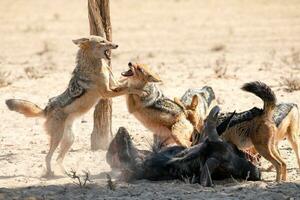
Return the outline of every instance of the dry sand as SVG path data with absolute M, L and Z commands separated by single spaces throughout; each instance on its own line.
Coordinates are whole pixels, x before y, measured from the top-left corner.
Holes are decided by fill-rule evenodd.
M 84 170 L 90 170 L 92 182 L 88 188 L 81 189 L 68 177 L 62 174 L 54 179 L 48 180 L 40 178 L 44 170 L 44 160 L 48 147 L 47 137 L 42 127 L 43 119 L 26 119 L 22 116 L 7 110 L 3 101 L 8 98 L 17 98 L 28 99 L 44 107 L 50 97 L 57 95 L 65 89 L 74 65 L 76 46 L 72 44 L 71 40 L 88 34 L 87 1 L 47 0 L 17 0 L 13 1 L 0 1 L 0 33 L 1 39 L 0 52 L 0 85 L 8 83 L 8 86 L 0 88 L 0 111 L 1 115 L 0 134 L 0 199 L 20 199 L 32 197 L 32 199 L 203 199 L 211 198 L 220 199 L 300 199 L 300 178 L 297 168 L 295 155 L 286 141 L 280 143 L 280 150 L 288 166 L 288 182 L 274 184 L 275 172 L 263 172 L 263 182 L 238 182 L 231 180 L 216 182 L 216 188 L 204 188 L 197 184 L 192 185 L 177 181 L 159 182 L 141 181 L 131 184 L 116 181 L 116 191 L 107 190 L 105 172 L 111 172 L 105 161 L 105 151 L 91 152 L 89 139 L 92 128 L 92 111 L 79 118 L 74 127 L 76 138 L 71 151 L 65 158 L 66 169 L 73 169 L 80 173 Z M 180 96 L 186 89 L 208 85 L 212 86 L 224 111 L 241 111 L 256 106 L 262 106 L 262 102 L 257 98 L 240 90 L 240 86 L 247 81 L 260 80 L 272 85 L 280 101 L 300 103 L 300 91 L 289 93 L 280 84 L 286 78 L 292 75 L 297 77 L 300 67 L 300 1 L 240 1 L 158 0 L 113 0 L 111 4 L 111 9 L 114 41 L 121 46 L 113 54 L 113 70 L 118 75 L 125 69 L 129 60 L 139 60 L 152 66 L 161 76 L 164 81 L 161 87 L 169 97 Z M 128 128 L 139 148 L 148 148 L 151 137 L 151 133 L 129 114 L 125 106 L 124 97 L 114 99 L 113 114 L 113 133 L 120 125 Z M 219 67 L 227 66 L 226 75 L 218 78 L 214 72 Z M 263 160 L 263 167 L 268 166 L 267 162 Z

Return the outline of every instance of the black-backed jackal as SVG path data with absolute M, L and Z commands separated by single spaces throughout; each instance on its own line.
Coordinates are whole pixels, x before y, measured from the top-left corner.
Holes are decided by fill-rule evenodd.
M 79 46 L 76 59 L 76 66 L 73 72 L 67 88 L 63 93 L 50 99 L 46 107 L 42 109 L 36 105 L 28 101 L 15 99 L 10 99 L 6 101 L 6 103 L 9 109 L 23 114 L 27 117 L 42 117 L 46 118 L 45 127 L 47 133 L 50 137 L 50 148 L 46 158 L 46 172 L 45 176 L 49 176 L 53 175 L 51 168 L 51 158 L 58 145 L 60 145 L 60 152 L 57 158 L 58 162 L 63 169 L 63 159 L 73 143 L 74 139 L 72 128 L 74 118 L 88 111 L 101 98 L 110 98 L 130 93 L 141 95 L 145 94 L 144 92 L 126 87 L 126 84 L 118 85 L 118 82 L 114 78 L 106 60 L 110 59 L 107 52 L 111 49 L 115 49 L 119 46 L 99 36 L 89 36 L 91 37 L 73 40 L 74 43 Z M 115 88 L 110 87 L 110 85 L 114 86 Z
M 228 129 L 222 134 L 222 138 L 236 145 L 240 149 L 244 150 L 250 148 L 255 147 L 258 153 L 272 163 L 275 168 L 277 173 L 276 177 L 276 181 L 285 180 L 287 179 L 287 175 L 286 164 L 280 155 L 278 148 L 278 142 L 286 138 L 288 139 L 296 155 L 299 167 L 300 167 L 299 146 L 298 142 L 299 126 L 299 116 L 297 104 L 287 103 L 276 104 L 276 97 L 273 91 L 265 84 L 261 82 L 251 82 L 246 84 L 241 88 L 245 91 L 250 92 L 261 98 L 264 102 L 264 108 L 260 109 L 255 107 L 247 111 L 239 113 L 236 113 L 231 122 Z
M 191 120 L 193 116 L 189 115 L 187 111 L 194 111 L 198 119 L 203 119 L 209 111 L 211 106 L 214 104 L 215 100 L 214 95 L 206 94 L 205 90 L 198 91 L 196 90 L 190 90 L 181 98 L 180 102 L 171 100 L 165 96 L 155 83 L 162 82 L 158 75 L 150 70 L 146 65 L 129 63 L 129 70 L 121 74 L 127 78 L 128 87 L 140 90 L 147 91 L 147 96 L 140 96 L 133 94 L 126 95 L 127 101 L 127 105 L 129 112 L 135 116 L 142 124 L 154 133 L 154 138 L 164 141 L 165 145 L 179 145 L 187 147 L 191 146 L 192 135 L 199 120 L 195 121 Z M 214 92 L 210 87 L 210 91 L 206 93 Z

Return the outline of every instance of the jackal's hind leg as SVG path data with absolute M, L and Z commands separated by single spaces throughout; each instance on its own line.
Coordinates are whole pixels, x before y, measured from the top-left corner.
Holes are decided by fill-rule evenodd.
M 65 120 L 63 119 L 59 119 L 55 117 L 51 118 L 48 118 L 46 122 L 45 123 L 46 130 L 50 137 L 50 148 L 45 160 L 46 160 L 46 174 L 42 177 L 50 177 L 54 175 L 54 173 L 51 168 L 51 160 L 54 152 L 58 146 L 62 138 L 64 130 Z
M 294 126 L 296 127 L 291 127 L 288 134 L 287 138 L 292 147 L 292 148 L 294 151 L 296 155 L 297 160 L 299 169 L 298 169 L 300 173 L 300 154 L 299 141 L 297 140 L 298 138 L 298 125 L 298 124 Z
M 71 147 L 74 141 L 74 134 L 72 130 L 72 128 L 73 120 L 67 120 L 65 127 L 64 132 L 60 145 L 60 152 L 56 160 L 60 167 L 62 171 L 62 172 L 66 172 L 64 167 L 63 165 L 63 161 L 65 156 Z
M 281 181 L 282 173 L 282 165 L 280 161 L 273 155 L 273 151 L 270 149 L 272 148 L 270 144 L 269 143 L 267 147 L 265 144 L 255 144 L 255 147 L 259 154 L 272 163 L 274 166 L 276 170 L 276 181 L 279 182 Z

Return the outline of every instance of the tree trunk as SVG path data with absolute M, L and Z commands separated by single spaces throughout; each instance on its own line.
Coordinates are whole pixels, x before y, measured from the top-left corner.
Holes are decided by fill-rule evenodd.
M 96 106 L 94 112 L 94 125 L 93 130 L 91 136 L 91 150 L 107 149 L 112 135 L 112 99 L 101 99 Z M 112 41 L 112 35 L 110 19 L 110 15 L 109 0 L 88 0 L 88 11 L 90 30 L 90 35 L 98 35 L 106 38 L 107 40 Z M 111 65 L 110 59 L 108 63 L 110 67 Z

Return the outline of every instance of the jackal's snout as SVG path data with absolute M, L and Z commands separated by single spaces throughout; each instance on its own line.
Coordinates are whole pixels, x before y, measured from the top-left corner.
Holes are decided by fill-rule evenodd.
M 147 65 L 143 64 L 129 62 L 128 64 L 129 70 L 126 71 L 121 74 L 126 77 L 130 77 L 133 76 L 133 78 L 140 81 L 141 82 L 162 82 L 158 75 L 151 70 Z
M 112 49 L 116 49 L 120 46 L 118 44 L 112 43 L 111 42 L 111 47 Z
M 116 49 L 120 46 L 119 45 L 109 41 L 106 41 L 106 46 L 110 49 Z

